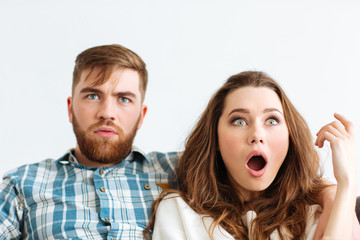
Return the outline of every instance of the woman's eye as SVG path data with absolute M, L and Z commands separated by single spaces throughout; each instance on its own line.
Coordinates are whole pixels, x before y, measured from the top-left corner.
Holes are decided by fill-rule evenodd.
M 96 94 L 90 94 L 86 97 L 91 100 L 95 100 L 99 99 L 99 96 Z
M 127 98 L 125 97 L 120 97 L 120 101 L 124 103 L 127 103 L 131 101 Z
M 273 126 L 277 125 L 278 123 L 279 122 L 275 119 L 269 119 L 266 121 L 266 125 Z
M 246 124 L 245 120 L 241 119 L 237 119 L 232 122 L 232 123 L 237 126 L 245 126 Z

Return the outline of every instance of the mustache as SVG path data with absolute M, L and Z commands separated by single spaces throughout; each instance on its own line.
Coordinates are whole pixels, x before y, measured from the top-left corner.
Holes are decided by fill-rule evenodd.
M 91 125 L 88 129 L 88 130 L 92 132 L 96 130 L 101 127 L 106 126 L 112 127 L 117 133 L 123 133 L 123 130 L 115 124 L 110 120 L 100 120 L 100 121 L 96 123 Z

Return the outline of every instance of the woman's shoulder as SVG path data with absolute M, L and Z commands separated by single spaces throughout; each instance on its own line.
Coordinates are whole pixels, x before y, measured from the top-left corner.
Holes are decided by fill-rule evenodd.
M 178 238 L 175 239 L 187 239 L 178 236 L 186 236 L 188 240 L 189 239 L 210 239 L 208 231 L 211 227 L 213 220 L 211 217 L 205 215 L 199 214 L 190 207 L 179 194 L 175 193 L 170 193 L 162 199 L 158 207 L 156 214 L 156 220 L 154 229 L 154 233 L 155 239 L 167 239 L 165 238 L 159 238 L 159 236 L 164 236 L 169 230 L 173 234 L 177 231 Z M 214 230 L 214 239 L 219 240 L 229 240 L 234 239 L 230 234 L 221 227 L 217 226 Z
M 189 205 L 187 205 L 187 204 L 184 200 L 179 193 L 169 193 L 162 199 L 159 205 L 159 207 L 162 206 L 162 207 L 172 205 L 176 205 L 181 206 L 187 209 L 191 209 Z
M 169 217 L 177 218 L 181 218 L 184 221 L 192 221 L 197 222 L 197 220 L 201 218 L 202 215 L 201 215 L 194 211 L 178 193 L 170 193 L 167 195 L 161 200 L 157 210 L 157 219 L 159 214 Z
M 171 192 L 173 193 L 169 193 L 163 198 L 162 202 L 164 200 L 177 200 L 182 199 L 182 198 L 179 193 L 175 193 Z

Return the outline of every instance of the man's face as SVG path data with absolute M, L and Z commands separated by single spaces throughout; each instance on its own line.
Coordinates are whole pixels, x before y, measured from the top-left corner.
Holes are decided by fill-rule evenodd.
M 85 70 L 81 75 L 79 83 L 76 85 L 72 98 L 68 98 L 68 107 L 69 119 L 73 126 L 74 132 L 77 138 L 77 145 L 75 150 L 75 154 L 79 162 L 84 165 L 97 167 L 117 164 L 121 162 L 130 151 L 136 132 L 140 127 L 147 110 L 146 106 L 142 105 L 140 89 L 139 88 L 139 76 L 136 71 L 129 69 L 118 69 L 113 72 L 107 82 L 98 86 L 93 85 L 100 70 L 95 68 L 92 73 L 88 76 L 90 70 Z

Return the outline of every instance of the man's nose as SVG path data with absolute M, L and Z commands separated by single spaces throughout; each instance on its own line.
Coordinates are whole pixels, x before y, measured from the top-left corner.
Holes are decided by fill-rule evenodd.
M 114 103 L 110 100 L 112 99 L 105 99 L 99 106 L 99 111 L 98 109 L 97 117 L 101 119 L 102 120 L 109 120 L 114 121 L 115 119 L 115 114 Z

